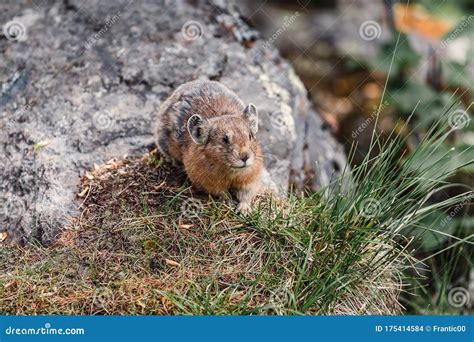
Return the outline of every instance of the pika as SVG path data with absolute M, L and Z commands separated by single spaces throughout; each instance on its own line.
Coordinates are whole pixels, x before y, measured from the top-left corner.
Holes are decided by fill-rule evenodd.
M 251 208 L 251 203 L 261 189 L 261 178 L 263 166 L 263 156 L 256 138 L 258 127 L 258 115 L 257 108 L 252 104 L 245 105 L 233 91 L 216 81 L 196 80 L 184 84 L 177 88 L 167 100 L 163 102 L 159 109 L 157 117 L 158 125 L 157 132 L 158 148 L 162 154 L 183 164 L 186 174 L 194 185 L 212 195 L 219 196 L 226 192 L 233 194 L 239 202 L 238 210 L 243 213 L 248 213 Z

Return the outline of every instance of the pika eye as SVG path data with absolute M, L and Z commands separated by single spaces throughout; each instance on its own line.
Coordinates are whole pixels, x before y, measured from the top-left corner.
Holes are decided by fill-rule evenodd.
M 225 144 L 229 144 L 230 140 L 229 142 L 229 139 L 228 135 L 224 135 L 223 139 L 222 139 Z

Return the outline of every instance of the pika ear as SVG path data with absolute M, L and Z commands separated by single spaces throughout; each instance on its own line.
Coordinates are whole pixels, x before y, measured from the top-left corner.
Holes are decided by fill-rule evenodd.
M 204 144 L 207 140 L 208 134 L 208 130 L 201 116 L 194 114 L 188 119 L 187 124 L 187 128 L 190 135 L 193 141 L 197 144 Z
M 250 123 L 251 130 L 254 135 L 258 132 L 258 112 L 256 106 L 252 104 L 248 104 L 246 108 L 244 110 L 244 115 Z

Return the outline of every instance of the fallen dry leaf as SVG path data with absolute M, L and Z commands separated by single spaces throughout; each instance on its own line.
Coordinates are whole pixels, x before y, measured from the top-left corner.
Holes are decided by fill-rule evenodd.
M 181 264 L 173 260 L 169 259 L 165 259 L 166 264 L 173 266 L 180 267 L 181 267 Z
M 10 282 L 9 282 L 4 285 L 4 289 L 8 289 L 9 288 L 16 283 L 14 282 L 16 281 L 12 281 Z
M 397 29 L 405 33 L 411 33 L 413 32 L 425 37 L 433 39 L 440 39 L 451 30 L 451 25 L 444 20 L 432 15 L 423 7 L 417 4 L 399 4 L 394 5 L 394 10 L 395 22 Z
M 81 198 L 85 196 L 89 190 L 89 187 L 85 187 L 87 188 L 83 188 L 85 189 L 81 191 L 78 195 L 78 197 L 82 197 Z

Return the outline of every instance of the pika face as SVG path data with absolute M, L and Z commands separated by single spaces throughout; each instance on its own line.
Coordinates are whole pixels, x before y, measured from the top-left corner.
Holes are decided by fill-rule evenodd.
M 236 172 L 248 169 L 255 163 L 256 158 L 260 158 L 259 149 L 256 139 L 256 134 L 258 130 L 258 115 L 256 107 L 250 103 L 242 113 L 224 115 L 206 120 L 198 115 L 194 115 L 189 118 L 187 126 L 190 135 L 194 143 L 201 145 L 207 160 L 212 164 L 224 165 Z

